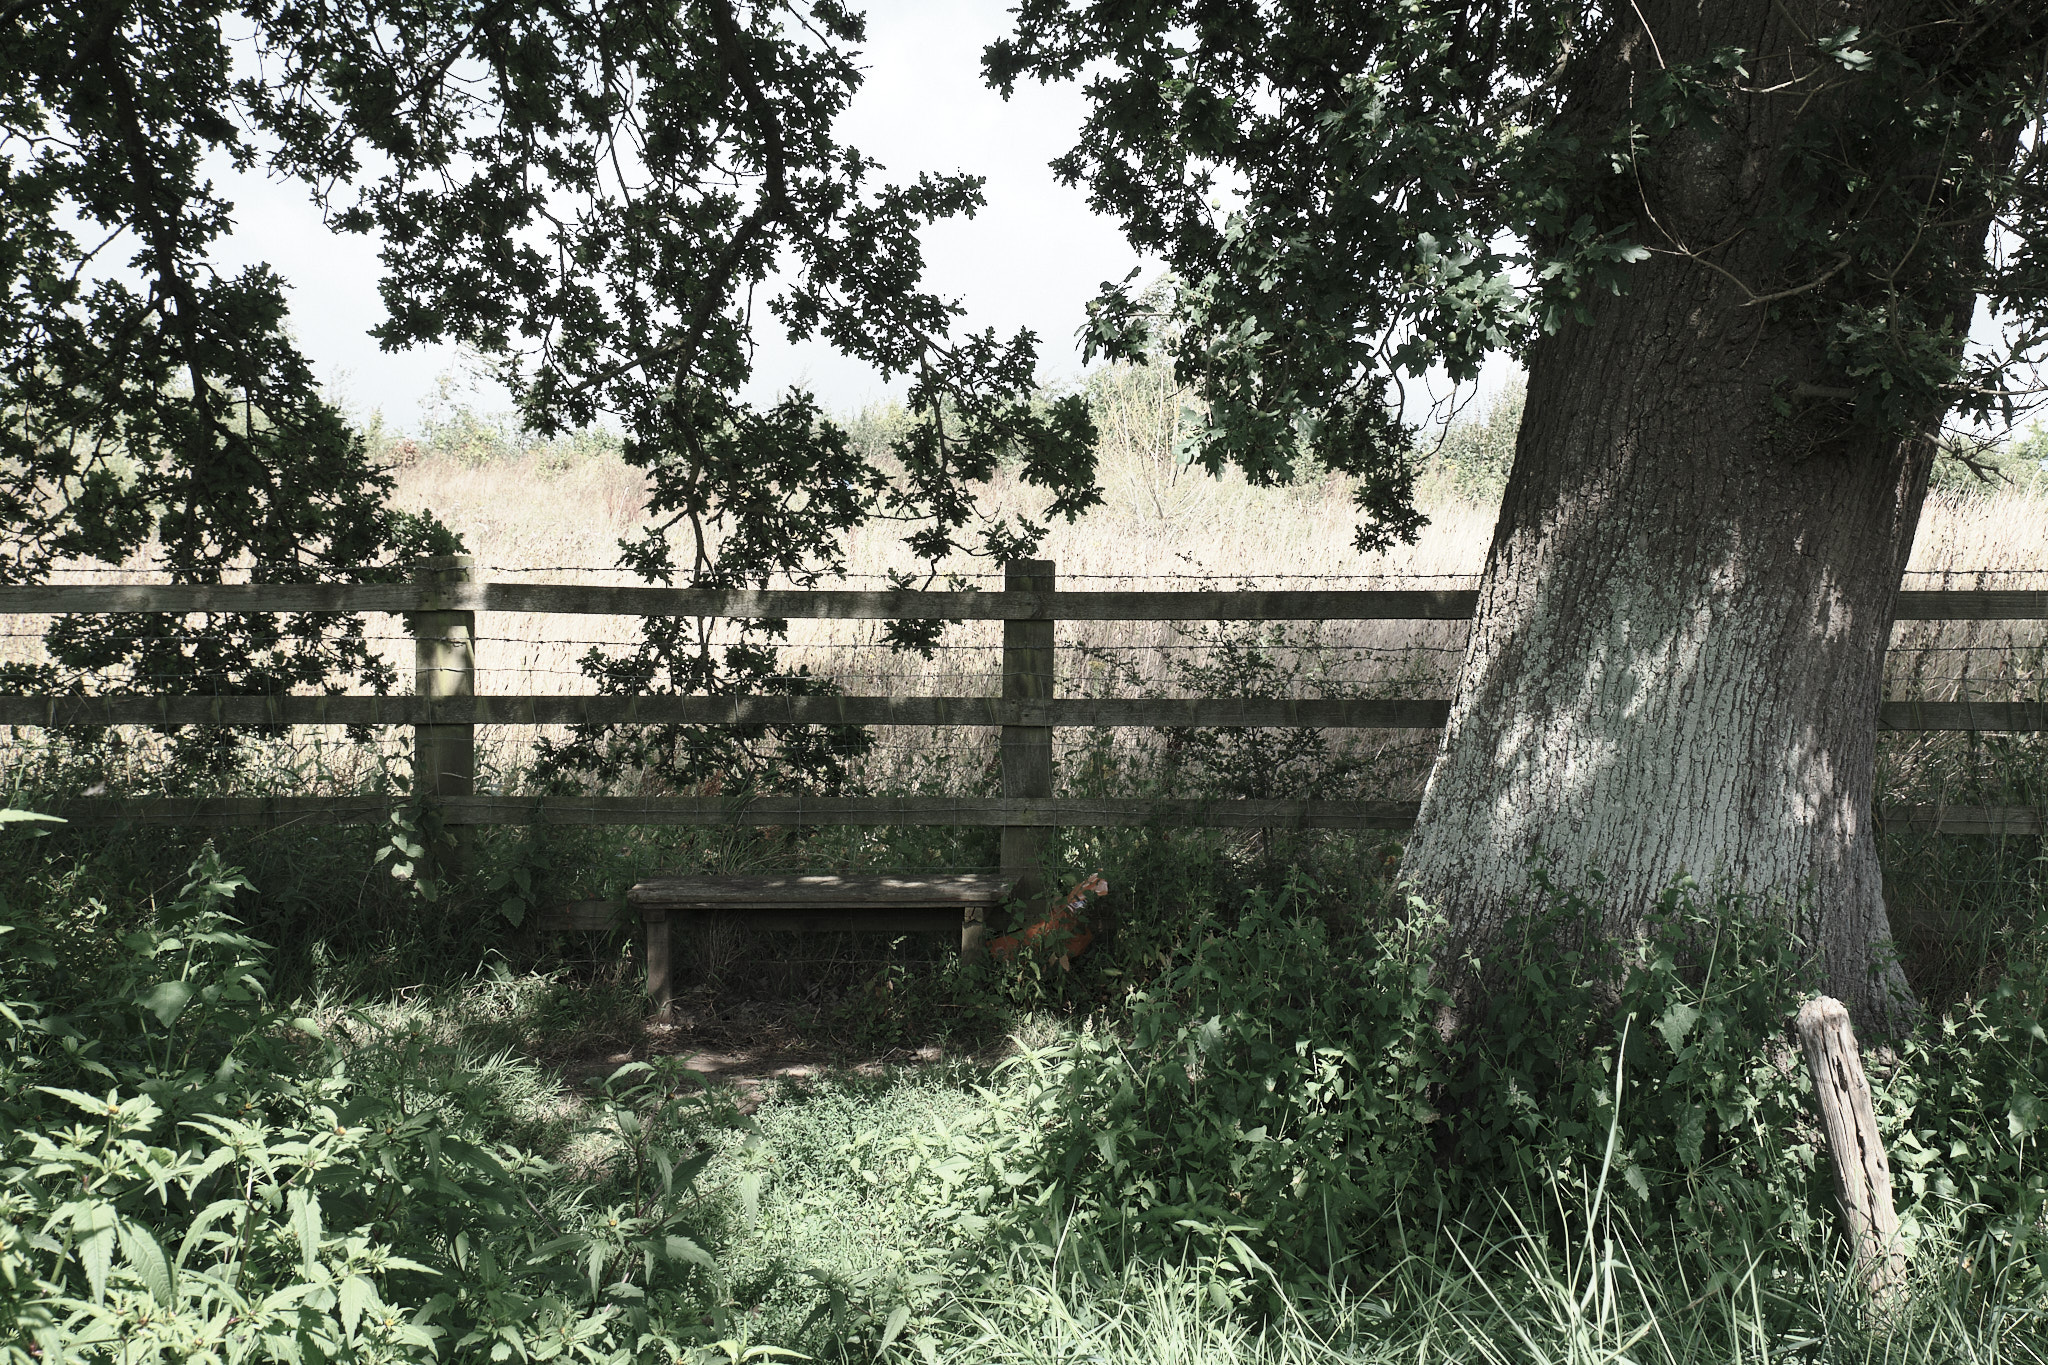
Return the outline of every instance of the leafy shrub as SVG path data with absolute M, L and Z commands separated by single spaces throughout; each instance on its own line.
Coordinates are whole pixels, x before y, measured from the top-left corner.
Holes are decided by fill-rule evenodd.
M 2048 1280 L 2048 1239 L 2041 1236 L 2048 1204 L 2048 1176 L 2040 1168 L 2048 1115 L 2048 958 L 2037 954 L 2019 957 L 1985 998 L 1966 1001 L 1901 1042 L 1896 1060 L 1878 1086 L 1880 1123 L 1911 1232 L 1946 1208 L 1960 1210 L 1964 1228 L 2028 1264 L 2026 1278 L 2037 1287 Z
M 12 913 L 0 925 L 0 1187 L 0 1358 L 13 1362 L 176 1359 L 401 1360 L 487 1355 L 493 1360 L 734 1358 L 745 1349 L 735 1338 L 714 1343 L 723 1315 L 713 1260 L 699 1243 L 693 1181 L 709 1150 L 683 1150 L 692 1131 L 671 1078 L 630 1066 L 609 1081 L 597 1109 L 608 1152 L 594 1180 L 565 1184 L 552 1162 L 497 1139 L 501 1118 L 429 1037 L 386 1039 L 360 1057 L 270 1004 L 263 946 L 238 931 L 223 907 L 247 884 L 209 854 L 153 926 L 127 933 L 105 970 L 67 984 L 48 975 L 57 959 L 35 917 Z
M 1368 756 L 1349 740 L 1334 745 L 1321 728 L 1224 727 L 1163 729 L 1161 789 L 1189 795 L 1240 798 L 1328 798 L 1359 794 L 1381 776 Z M 1357 697 L 1363 691 L 1359 684 L 1339 676 L 1319 623 L 1298 627 L 1285 622 L 1176 626 L 1180 638 L 1201 648 L 1172 658 L 1169 671 L 1177 694 L 1213 698 Z
M 2004 433 L 1946 432 L 1937 448 L 1937 457 L 1930 475 L 1930 492 L 1959 497 L 1986 497 L 2010 489 L 2039 493 L 2048 482 L 2048 424 L 2036 420 L 2024 430 Z
M 1446 1176 L 1436 1196 L 1460 1206 L 1491 1186 L 1584 1190 L 1589 1173 L 1612 1166 L 1648 1218 L 1727 1256 L 1740 1255 L 1742 1239 L 1802 1237 L 1812 1226 L 1813 1131 L 1804 1114 L 1810 1084 L 1794 1050 L 1788 1023 L 1811 986 L 1806 959 L 1777 916 L 1737 897 L 1706 898 L 1683 879 L 1666 891 L 1639 944 L 1617 943 L 1602 927 L 1597 882 L 1586 891 L 1564 889 L 1539 874 L 1542 901 L 1492 946 L 1476 977 L 1492 985 L 1445 1057 Z
M 1481 412 L 1449 423 L 1434 449 L 1425 451 L 1424 482 L 1461 500 L 1484 506 L 1498 505 L 1505 489 L 1526 401 L 1526 382 L 1518 377 L 1489 398 Z
M 1427 961 L 1439 926 L 1419 911 L 1361 943 L 1338 942 L 1321 920 L 1294 916 L 1286 896 L 1254 899 L 1233 925 L 1213 916 L 1199 924 L 1148 985 L 1129 994 L 1129 1035 L 1101 1027 L 1015 1057 L 986 1094 L 987 1109 L 941 1136 L 870 1156 L 958 1239 L 1034 1242 L 1109 1261 L 1141 1256 L 1206 1258 L 1240 1284 L 1278 1269 L 1291 1281 L 1342 1262 L 1350 1230 L 1417 1184 L 1427 1184 L 1440 1047 L 1432 1025 L 1442 998 L 1431 984 Z
M 1605 935 L 1595 898 L 1552 886 L 1471 970 L 1487 988 L 1458 1018 L 1431 965 L 1445 947 L 1443 922 L 1419 904 L 1375 923 L 1337 922 L 1298 913 L 1312 887 L 1252 900 L 1234 920 L 1211 915 L 1129 1000 L 1127 1028 L 1097 1027 L 1010 1060 L 975 1117 L 865 1155 L 875 1178 L 896 1183 L 956 1243 L 1039 1248 L 1047 1256 L 1110 1266 L 1143 1258 L 1207 1265 L 1224 1297 L 1322 1292 L 1420 1251 L 1412 1232 L 1607 1205 L 1706 1273 L 1706 1292 L 1750 1274 L 1760 1247 L 1828 1245 L 1833 1190 L 1789 1025 L 1805 986 L 1804 959 L 1774 916 L 1681 883 L 1667 893 L 1641 943 L 1618 944 Z M 1952 1231 L 1955 1200 L 1972 1199 L 2010 1242 L 2026 1243 L 2041 1207 L 2031 1139 L 2042 1082 L 2038 986 L 2018 986 L 1911 1045 L 1885 1104 L 1901 1139 L 1919 1114 L 1908 1215 Z M 1941 1135 L 1965 1130 L 1983 1139 L 1941 1147 Z

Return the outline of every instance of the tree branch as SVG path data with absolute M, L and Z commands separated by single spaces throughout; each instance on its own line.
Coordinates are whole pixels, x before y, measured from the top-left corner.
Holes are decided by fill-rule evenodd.
M 763 183 L 759 199 L 737 228 L 716 261 L 681 336 L 646 355 L 624 358 L 571 390 L 582 395 L 658 358 L 673 359 L 685 374 L 692 364 L 714 313 L 729 290 L 746 252 L 773 221 L 787 222 L 794 216 L 787 189 L 786 160 L 780 117 L 753 74 L 745 56 L 738 51 L 744 39 L 730 0 L 714 0 L 707 6 L 720 63 L 755 119 L 762 146 Z

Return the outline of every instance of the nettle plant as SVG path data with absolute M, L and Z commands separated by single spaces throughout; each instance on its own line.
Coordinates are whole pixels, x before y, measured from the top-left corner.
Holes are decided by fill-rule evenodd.
M 66 1360 L 408 1360 L 487 1355 L 491 1359 L 736 1360 L 751 1348 L 727 1331 L 717 1267 L 694 1234 L 704 1211 L 692 1184 L 704 1158 L 691 1151 L 672 1084 L 631 1067 L 610 1079 L 595 1113 L 609 1158 L 590 1182 L 565 1183 L 551 1162 L 499 1140 L 504 1106 L 432 1037 L 373 1038 L 362 1058 L 269 1000 L 263 945 L 238 932 L 224 908 L 247 883 L 208 852 L 154 926 L 130 933 L 79 993 L 62 992 L 54 949 L 31 916 L 0 914 L 7 949 L 0 974 L 0 1359 L 18 1365 Z
M 1390 1256 L 1448 1254 L 1441 1230 L 1518 1219 L 1609 1219 L 1660 1232 L 1660 1245 L 1709 1267 L 1710 1293 L 1738 1280 L 1765 1246 L 1805 1245 L 1824 1268 L 1836 1215 L 1808 1081 L 1790 1035 L 1790 1019 L 1810 985 L 1812 959 L 1760 908 L 1680 882 L 1664 895 L 1647 938 L 1616 945 L 1603 924 L 1599 887 L 1563 888 L 1544 874 L 1545 893 L 1468 972 L 1488 990 L 1468 998 L 1434 966 L 1456 952 L 1443 918 L 1417 902 L 1364 925 L 1305 914 L 1317 891 L 1303 882 L 1198 922 L 1127 1002 L 1127 1025 L 1100 1025 L 1009 1059 L 980 1112 L 937 1133 L 850 1153 L 914 1207 L 933 1244 L 1036 1253 L 1075 1268 L 1156 1257 L 1205 1267 L 1219 1305 L 1257 1301 L 1274 1289 L 1312 1297 L 1388 1269 Z M 1915 1034 L 1878 1078 L 1885 1142 L 1900 1152 L 1902 1213 L 1911 1247 L 1975 1240 L 2005 1278 L 2039 1279 L 2043 1180 L 2035 1171 L 2048 1047 L 2040 1026 L 2041 971 L 2030 967 L 1985 1001 Z M 1804 1311 L 1789 1297 L 1771 1313 Z

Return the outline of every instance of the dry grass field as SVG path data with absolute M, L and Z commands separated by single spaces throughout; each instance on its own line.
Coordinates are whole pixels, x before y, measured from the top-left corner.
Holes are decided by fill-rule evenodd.
M 1105 425 L 1103 474 L 1107 503 L 1073 524 L 1055 524 L 1043 546 L 1065 588 L 1471 586 L 1482 566 L 1492 529 L 1492 508 L 1461 497 L 1448 478 L 1424 481 L 1428 525 L 1415 545 L 1368 557 L 1354 549 L 1350 487 L 1338 477 L 1285 488 L 1262 488 L 1177 467 L 1150 427 Z M 642 476 L 609 453 L 566 464 L 538 453 L 479 463 L 427 456 L 400 471 L 399 502 L 443 517 L 497 577 L 555 581 L 634 581 L 612 569 L 619 538 L 641 525 Z M 1463 625 L 1415 622 L 1335 622 L 1273 631 L 1276 685 L 1295 695 L 1442 696 L 1448 689 L 1463 647 Z M 1941 491 L 1930 497 L 1906 585 L 1956 588 L 2048 586 L 2048 493 L 2011 489 Z M 973 622 L 955 628 L 931 662 L 881 647 L 872 623 L 795 621 L 785 662 L 834 679 L 850 694 L 977 695 L 996 690 L 999 625 Z M 1892 694 L 1939 700 L 2035 696 L 2042 676 L 2040 623 L 1902 623 L 1895 635 Z M 1065 694 L 1186 694 L 1218 637 L 1213 626 L 1102 622 L 1059 627 L 1059 688 Z M 619 618 L 495 614 L 479 622 L 481 686 L 495 693 L 591 691 L 576 662 L 592 645 L 620 649 L 634 639 L 635 621 Z M 855 536 L 846 563 L 853 586 L 880 585 L 889 571 L 916 569 L 888 526 Z M 991 514 L 1035 511 L 1031 491 L 1000 475 L 984 502 Z M 977 753 L 989 737 L 891 735 L 898 748 L 955 744 Z M 1001 581 L 985 562 L 961 561 L 945 569 L 991 588 Z M 1415 762 L 1380 774 L 1403 788 L 1420 778 Z M 1360 737 L 1413 755 L 1416 736 Z M 496 736 L 503 758 L 513 760 L 519 736 Z M 410 649 L 394 627 L 392 648 Z
M 1347 484 L 1334 477 L 1306 487 L 1255 488 L 1233 474 L 1220 479 L 1182 470 L 1176 479 L 1112 448 L 1103 476 L 1109 502 L 1073 524 L 1054 524 L 1041 552 L 1056 563 L 1062 588 L 1472 586 L 1482 566 L 1493 525 L 1493 510 L 1437 491 L 1424 502 L 1430 521 L 1416 544 L 1367 557 L 1351 545 L 1354 523 Z M 558 581 L 637 582 L 614 568 L 620 538 L 642 525 L 643 475 L 607 454 L 564 468 L 532 455 L 479 465 L 425 457 L 400 471 L 397 502 L 407 508 L 431 510 L 459 533 L 495 578 Z M 1909 587 L 1994 588 L 2048 584 L 2048 493 L 2010 490 L 1935 494 L 1929 501 L 1906 580 Z M 479 626 L 487 640 L 479 665 L 494 691 L 580 691 L 576 658 L 587 643 L 624 644 L 634 636 L 631 619 L 498 614 Z M 793 622 L 791 660 L 847 682 L 928 694 L 964 687 L 988 675 L 983 665 L 935 668 L 869 648 L 872 632 L 845 623 Z M 1345 623 L 1325 629 L 1323 647 L 1373 649 L 1455 645 L 1463 628 L 1414 623 Z M 1080 646 L 1137 653 L 1181 644 L 1180 634 L 1163 623 L 1078 623 L 1061 627 L 1062 652 L 1078 656 Z M 920 569 L 885 526 L 855 536 L 846 561 L 853 587 L 882 583 L 888 572 Z M 1031 509 L 1029 492 L 1000 477 L 985 500 L 992 514 Z M 942 568 L 991 588 L 1001 579 L 985 562 L 963 559 Z M 965 650 L 992 648 L 986 623 L 968 623 L 950 638 Z M 1909 650 L 1951 633 L 1944 628 L 1907 625 L 1895 643 Z M 1946 643 L 1993 642 L 1984 627 Z M 1063 674 L 1062 683 L 1084 686 L 1084 676 Z
M 1065 588 L 1326 587 L 1470 587 L 1481 569 L 1494 522 L 1483 472 L 1498 469 L 1517 414 L 1501 405 L 1455 429 L 1420 488 L 1429 523 L 1416 544 L 1369 557 L 1354 548 L 1350 484 L 1335 475 L 1270 489 L 1182 468 L 1173 453 L 1182 417 L 1174 391 L 1144 371 L 1102 371 L 1089 382 L 1103 436 L 1100 473 L 1107 501 L 1076 523 L 1053 525 L 1043 546 Z M 620 540 L 645 525 L 646 478 L 602 438 L 524 445 L 500 423 L 464 411 L 418 440 L 374 432 L 396 469 L 396 506 L 435 513 L 500 580 L 635 583 L 615 567 Z M 1243 669 L 1218 675 L 1219 643 L 1258 644 L 1263 663 L 1253 685 L 1269 695 L 1445 696 L 1464 648 L 1462 623 L 1328 622 L 1258 629 L 1182 623 L 1062 623 L 1058 636 L 1058 688 L 1063 695 L 1184 695 L 1231 690 L 1245 681 Z M 1930 497 L 1907 580 L 1908 587 L 2048 587 L 2048 492 L 2038 480 L 2022 487 L 1946 489 Z M 997 690 L 999 624 L 975 621 L 953 628 L 930 661 L 881 646 L 875 623 L 792 621 L 783 663 L 833 679 L 848 695 L 981 695 Z M 2038 697 L 2043 677 L 2041 623 L 1904 623 L 1895 633 L 1891 695 L 1937 699 Z M 493 613 L 479 619 L 479 690 L 493 694 L 593 692 L 579 661 L 590 651 L 629 649 L 638 626 L 632 618 Z M 994 736 L 975 731 L 900 733 L 886 733 L 870 778 L 887 783 L 948 754 L 959 772 L 984 767 Z M 1426 768 L 1430 736 L 1399 732 L 1346 737 L 1377 797 L 1413 796 Z M 363 763 L 332 735 L 304 731 L 283 746 L 300 756 L 275 766 L 280 773 L 324 775 L 317 788 L 358 781 Z M 878 586 L 890 571 L 918 571 L 888 523 L 859 532 L 847 547 L 848 586 Z M 982 498 L 985 515 L 1034 514 L 1044 499 L 1002 471 Z M 481 735 L 494 770 L 508 780 L 529 750 L 533 732 L 508 728 Z M 1928 774 L 1942 769 L 1943 742 L 1912 742 L 1889 751 L 1891 772 Z M 39 619 L 0 617 L 0 647 L 12 658 L 38 657 Z M 404 677 L 413 647 L 397 617 L 375 618 L 370 631 Z M 883 445 L 899 414 L 879 409 L 853 418 L 854 439 Z M 990 588 L 1002 581 L 989 563 L 964 558 L 941 569 Z M 1120 733 L 1116 747 L 1148 746 L 1152 737 Z

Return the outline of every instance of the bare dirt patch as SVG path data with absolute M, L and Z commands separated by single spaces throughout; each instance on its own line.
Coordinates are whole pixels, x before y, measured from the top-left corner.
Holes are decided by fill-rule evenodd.
M 648 1019 L 638 1038 L 625 1045 L 614 1040 L 572 1053 L 559 1064 L 563 1079 L 577 1091 L 587 1093 L 620 1066 L 657 1057 L 676 1057 L 706 1088 L 729 1088 L 742 1112 L 751 1112 L 776 1085 L 837 1073 L 877 1076 L 899 1068 L 931 1065 L 948 1059 L 948 1052 L 936 1043 L 875 1049 L 853 1049 L 810 1009 L 785 1001 L 720 999 L 707 992 L 676 1000 L 667 1019 Z

